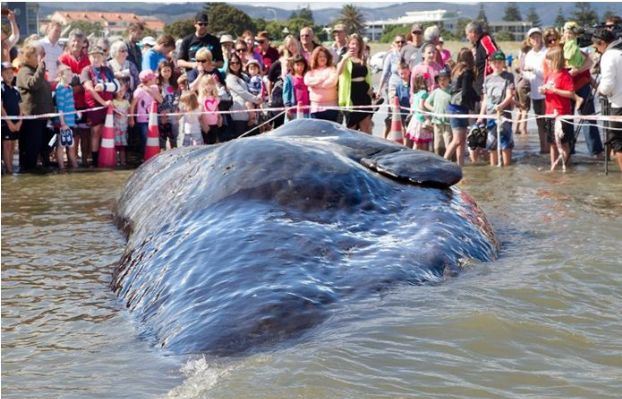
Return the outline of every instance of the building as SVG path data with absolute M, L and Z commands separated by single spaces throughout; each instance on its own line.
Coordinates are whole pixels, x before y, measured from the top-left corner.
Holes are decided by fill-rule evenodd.
M 364 33 L 370 40 L 374 41 L 380 39 L 386 27 L 400 25 L 408 26 L 417 23 L 429 25 L 436 24 L 442 28 L 450 31 L 454 31 L 458 18 L 458 13 L 448 11 L 441 9 L 426 11 L 412 11 L 406 12 L 406 15 L 393 19 L 371 21 L 365 22 L 365 29 Z
M 495 22 L 488 22 L 488 32 L 494 36 L 502 32 L 507 32 L 511 34 L 514 41 L 521 41 L 525 39 L 527 33 L 532 27 L 532 23 L 527 21 L 499 21 Z
M 122 35 L 126 31 L 129 24 L 136 22 L 140 22 L 144 23 L 145 27 L 158 33 L 163 31 L 165 24 L 164 22 L 154 17 L 145 17 L 139 16 L 133 13 L 106 12 L 92 11 L 56 11 L 47 19 L 58 21 L 65 25 L 69 25 L 74 22 L 80 21 L 84 22 L 97 23 L 101 25 L 105 35 Z
M 22 39 L 34 34 L 39 33 L 40 24 L 39 17 L 39 3 L 33 2 L 8 2 L 6 3 L 2 3 L 2 7 L 7 7 L 15 12 L 16 22 L 20 30 L 20 38 Z M 4 25 L 6 20 L 3 18 L 2 24 Z

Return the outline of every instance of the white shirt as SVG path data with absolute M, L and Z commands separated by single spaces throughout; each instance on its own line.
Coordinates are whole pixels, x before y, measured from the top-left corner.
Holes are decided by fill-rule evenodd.
M 619 40 L 611 43 L 601 57 L 600 62 L 601 78 L 600 83 L 598 88 L 598 92 L 606 96 L 611 104 L 612 107 L 617 108 L 622 108 L 622 51 L 617 49 L 611 48 L 619 42 Z
M 543 85 L 544 81 L 543 70 L 543 65 L 547 49 L 543 46 L 540 51 L 530 50 L 524 57 L 524 69 L 530 69 L 530 71 L 523 71 L 523 77 L 530 82 L 530 95 L 533 100 L 541 100 L 545 98 L 544 95 L 538 92 L 538 88 Z
M 45 57 L 44 61 L 48 75 L 47 77 L 49 81 L 53 81 L 57 78 L 58 61 L 63 52 L 63 47 L 57 42 L 56 44 L 52 44 L 47 36 L 38 41 L 45 51 Z

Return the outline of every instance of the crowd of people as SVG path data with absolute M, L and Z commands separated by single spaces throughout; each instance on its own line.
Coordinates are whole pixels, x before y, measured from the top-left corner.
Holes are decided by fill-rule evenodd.
M 200 11 L 194 18 L 195 32 L 179 40 L 169 35 L 143 38 L 144 28 L 139 22 L 130 25 L 125 38 L 88 39 L 78 28 L 70 31 L 65 45 L 60 45 L 61 23 L 51 20 L 43 37 L 27 37 L 15 55 L 19 32 L 10 11 L 11 35 L 2 35 L 2 157 L 7 172 L 13 173 L 13 155 L 18 141 L 20 171 L 28 172 L 55 159 L 59 168 L 96 165 L 108 108 L 114 107 L 114 142 L 120 166 L 128 162 L 128 149 L 144 152 L 147 141 L 149 114 L 156 103 L 161 148 L 221 143 L 244 136 L 256 135 L 299 117 L 330 120 L 371 135 L 373 114 L 381 102 L 399 100 L 400 109 L 393 109 L 385 121 L 385 138 L 391 128 L 392 113 L 400 112 L 405 146 L 427 150 L 463 165 L 468 153 L 472 162 L 487 156 L 492 164 L 512 162 L 513 134 L 526 134 L 525 124 L 520 119 L 513 130 L 512 110 L 523 120 L 531 107 L 537 116 L 593 115 L 595 94 L 607 99 L 610 115 L 622 115 L 622 54 L 612 29 L 605 27 L 595 32 L 592 44 L 600 56 L 600 81 L 593 79 L 594 57 L 577 46 L 577 24 L 567 23 L 562 35 L 554 29 L 533 28 L 528 32 L 516 71 L 512 71 L 505 55 L 479 22 L 468 23 L 464 32 L 473 47 L 460 49 L 455 59 L 443 45 L 439 27 L 414 24 L 408 35 L 397 35 L 386 57 L 376 93 L 373 89 L 368 47 L 359 34 L 348 35 L 343 24 L 333 26 L 334 42 L 325 46 L 317 42 L 311 27 L 302 28 L 298 37 L 289 34 L 278 48 L 274 47 L 267 32 L 244 32 L 237 40 L 227 33 L 216 37 L 208 31 L 208 15 Z M 574 122 L 568 118 L 537 118 L 541 153 L 550 153 L 552 168 L 561 159 L 565 165 L 574 150 Z M 605 150 L 595 121 L 583 129 L 588 150 L 596 158 Z M 618 164 L 622 170 L 622 123 L 612 122 L 609 136 Z M 56 113 L 53 117 L 28 118 Z M 606 23 L 620 24 L 616 18 Z

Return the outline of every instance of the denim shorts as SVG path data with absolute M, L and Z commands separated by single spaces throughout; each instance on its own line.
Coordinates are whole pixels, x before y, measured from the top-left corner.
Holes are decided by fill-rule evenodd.
M 500 147 L 502 150 L 511 149 L 514 147 L 514 142 L 513 142 L 511 122 L 507 121 L 502 123 L 502 130 L 500 133 Z M 488 134 L 486 148 L 489 150 L 497 150 L 497 125 L 495 121 L 489 120 L 487 126 Z
M 454 118 L 450 117 L 450 125 L 452 129 L 460 128 L 464 128 L 464 129 L 468 128 L 469 124 L 469 118 Z M 461 107 L 452 105 L 448 107 L 448 113 L 456 115 L 464 115 L 469 113 L 468 109 Z

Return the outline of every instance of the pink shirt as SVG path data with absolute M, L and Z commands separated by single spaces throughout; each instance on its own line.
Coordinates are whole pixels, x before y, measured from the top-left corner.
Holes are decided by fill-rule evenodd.
M 337 89 L 338 77 L 335 66 L 327 67 L 310 70 L 304 75 L 304 83 L 308 86 L 311 105 L 311 113 L 319 112 L 323 111 L 322 107 L 330 107 L 337 106 L 338 94 Z
M 204 102 L 204 111 L 206 111 L 205 120 L 208 125 L 213 126 L 218 124 L 218 113 L 215 113 L 218 111 L 219 99 L 218 97 L 207 97 Z
M 302 103 L 302 105 L 310 105 L 309 91 L 306 85 L 305 85 L 303 77 L 299 76 L 292 75 L 292 80 L 295 98 L 298 103 Z
M 430 92 L 437 88 L 438 86 L 435 81 L 435 78 L 438 74 L 442 68 L 438 63 L 432 62 L 430 65 L 423 63 L 418 64 L 413 68 L 411 76 L 411 87 L 414 87 L 414 80 L 417 75 L 422 75 L 426 77 L 426 81 L 428 85 L 428 92 Z
M 150 109 L 154 99 L 144 87 L 140 86 L 135 89 L 133 96 L 136 101 L 136 108 L 135 113 L 137 114 L 136 119 L 136 123 L 148 123 Z M 152 85 L 151 88 L 152 90 L 159 91 L 158 85 Z

